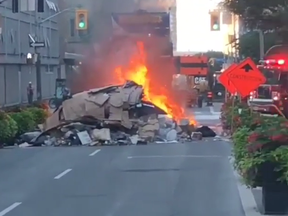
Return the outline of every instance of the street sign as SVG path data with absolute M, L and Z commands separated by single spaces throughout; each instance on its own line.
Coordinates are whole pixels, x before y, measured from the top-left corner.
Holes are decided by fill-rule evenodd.
M 230 72 L 237 67 L 237 64 L 231 64 L 233 65 L 229 65 L 231 66 L 229 67 L 220 75 L 218 79 L 221 83 L 231 94 L 235 94 L 237 91 L 235 87 L 229 79 L 228 77 L 228 73 Z
M 241 97 L 245 97 L 251 94 L 249 93 L 259 87 L 259 85 L 260 85 L 266 82 L 266 78 L 265 77 L 259 70 L 256 65 L 251 58 L 247 58 L 236 67 L 231 70 L 227 72 L 228 79 L 232 82 L 236 89 L 238 93 L 240 93 Z
M 43 42 L 30 42 L 30 47 L 45 47 L 45 43 Z

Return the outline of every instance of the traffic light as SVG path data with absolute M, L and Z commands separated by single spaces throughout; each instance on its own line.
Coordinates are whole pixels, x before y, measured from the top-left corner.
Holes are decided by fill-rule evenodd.
M 75 24 L 75 28 L 78 30 L 87 30 L 88 26 L 88 10 L 82 9 L 77 9 L 76 12 Z
M 211 20 L 211 31 L 220 31 L 220 13 L 212 13 L 210 14 Z

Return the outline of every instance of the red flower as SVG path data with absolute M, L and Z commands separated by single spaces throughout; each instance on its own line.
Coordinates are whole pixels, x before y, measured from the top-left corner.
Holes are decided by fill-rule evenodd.
M 251 143 L 255 143 L 253 142 L 257 141 L 260 136 L 258 133 L 252 133 L 248 138 L 248 142 Z
M 287 140 L 287 136 L 286 136 L 283 134 L 276 134 L 278 135 L 273 135 L 270 137 L 271 141 L 273 141 L 282 142 Z

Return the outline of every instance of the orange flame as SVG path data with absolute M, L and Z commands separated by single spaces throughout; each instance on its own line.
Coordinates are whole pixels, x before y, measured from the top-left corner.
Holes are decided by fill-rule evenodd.
M 182 119 L 188 119 L 185 115 L 184 109 L 179 105 L 170 97 L 168 97 L 169 93 L 165 87 L 159 87 L 157 92 L 153 91 L 152 84 L 151 86 L 151 81 L 147 67 L 145 64 L 146 60 L 146 57 L 143 43 L 139 42 L 137 44 L 138 50 L 138 54 L 133 56 L 128 69 L 124 69 L 124 68 L 120 66 L 115 69 L 115 73 L 119 82 L 124 83 L 128 80 L 133 81 L 139 85 L 143 86 L 144 96 L 144 100 L 151 102 L 166 112 L 169 117 L 174 119 L 178 121 Z M 189 118 L 191 125 L 196 123 L 193 118 Z

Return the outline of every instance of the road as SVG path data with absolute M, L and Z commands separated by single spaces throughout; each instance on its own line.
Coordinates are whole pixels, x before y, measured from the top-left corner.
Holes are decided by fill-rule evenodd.
M 186 110 L 186 114 L 189 116 L 194 116 L 195 120 L 197 121 L 198 125 L 199 126 L 203 125 L 211 127 L 217 134 L 221 134 L 222 129 L 221 125 L 220 116 L 220 111 L 222 104 L 223 103 L 214 103 L 214 106 L 212 107 L 203 106 L 202 108 L 198 108 L 188 109 Z
M 249 216 L 245 212 L 252 216 L 250 206 L 247 207 L 249 198 L 240 191 L 240 184 L 236 177 L 229 160 L 231 148 L 227 142 L 210 140 L 181 144 L 158 144 L 142 146 L 122 146 L 97 148 L 93 147 L 59 147 L 4 149 L 0 151 L 0 216 L 77 216 L 81 215 L 90 216 L 100 215 L 105 216 L 199 216 Z M 242 205 L 245 199 L 246 205 Z

